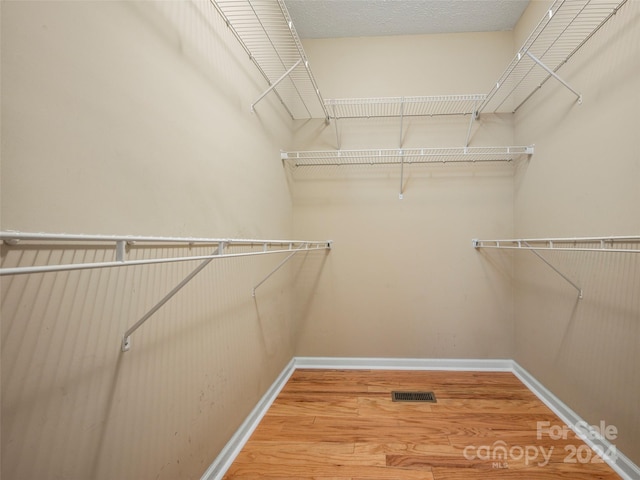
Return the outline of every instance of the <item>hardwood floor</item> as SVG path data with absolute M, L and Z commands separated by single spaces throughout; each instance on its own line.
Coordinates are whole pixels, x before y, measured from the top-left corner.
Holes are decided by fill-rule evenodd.
M 470 479 L 525 479 L 529 480 L 560 479 L 619 479 L 617 474 L 567 428 L 565 438 L 553 439 L 546 430 L 537 431 L 538 422 L 550 422 L 546 426 L 558 438 L 564 423 L 511 373 L 427 371 L 328 370 L 296 370 L 226 474 L 225 479 L 318 479 L 322 480 L 407 479 L 447 480 Z M 426 390 L 435 392 L 437 403 L 401 403 L 391 401 L 391 390 Z

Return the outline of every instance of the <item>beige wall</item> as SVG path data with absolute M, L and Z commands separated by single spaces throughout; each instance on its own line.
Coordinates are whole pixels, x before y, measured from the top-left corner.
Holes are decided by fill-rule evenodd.
M 291 238 L 292 206 L 279 152 L 291 139 L 291 119 L 271 97 L 264 100 L 253 115 L 248 108 L 266 84 L 208 2 L 2 2 L 2 230 L 246 238 Z M 193 263 L 33 275 L 2 278 L 2 479 L 61 479 L 198 479 L 295 352 L 290 277 L 283 269 L 260 288 L 254 301 L 250 289 L 279 262 L 277 257 L 220 260 L 207 268 L 132 336 L 132 351 L 120 353 L 121 334 L 197 266 Z M 36 262 L 45 262 L 49 255 L 72 261 L 112 258 L 112 250 L 70 250 L 39 253 Z M 32 249 L 2 248 L 3 264 L 34 263 Z M 150 257 L 156 252 L 133 248 L 130 255 Z
M 585 94 L 585 104 L 576 107 L 567 91 L 550 83 L 516 115 L 483 115 L 474 127 L 470 145 L 536 144 L 536 153 L 529 163 L 406 167 L 401 201 L 399 167 L 281 169 L 279 149 L 333 149 L 338 145 L 334 125 L 321 121 L 291 122 L 282 108 L 268 96 L 252 115 L 247 106 L 264 90 L 264 81 L 214 11 L 203 16 L 191 2 L 2 2 L 2 229 L 194 236 L 331 238 L 336 242 L 330 255 L 300 255 L 251 297 L 251 287 L 275 266 L 276 258 L 224 260 L 208 268 L 134 335 L 132 350 L 124 355 L 118 350 L 122 333 L 193 269 L 191 264 L 2 278 L 2 476 L 7 478 L 198 479 L 292 355 L 514 358 L 589 421 L 613 423 L 620 429 L 619 448 L 639 463 L 638 374 L 638 259 L 592 255 L 551 256 L 585 288 L 585 299 L 577 303 L 572 289 L 531 255 L 474 251 L 470 239 L 519 236 L 629 234 L 640 232 L 638 150 L 634 145 L 638 68 L 638 2 L 632 2 L 562 70 Z M 534 1 L 517 32 L 307 41 L 304 47 L 325 98 L 486 93 L 546 5 Z M 461 146 L 466 136 L 468 118 L 430 118 L 404 121 L 402 146 Z M 398 120 L 340 121 L 341 148 L 393 148 L 401 145 Z M 2 249 L 4 264 L 33 262 L 33 250 Z M 76 250 L 49 253 L 65 259 L 100 258 L 112 252 Z
M 518 169 L 515 193 L 515 229 L 517 237 L 636 235 L 640 234 L 640 151 L 637 145 L 640 73 L 640 2 L 630 0 L 558 73 L 584 96 L 582 105 L 576 104 L 574 95 L 556 82 L 550 80 L 516 115 L 516 142 L 536 143 L 536 153 L 532 160 Z M 617 426 L 620 436 L 613 442 L 636 463 L 640 463 L 640 368 L 640 258 L 635 254 L 565 253 L 547 254 L 548 259 L 584 289 L 584 299 L 578 300 L 574 289 L 533 255 L 520 251 L 515 257 L 515 359 L 586 420 L 597 425 L 602 421 Z M 515 34 L 523 36 L 522 30 L 528 30 L 531 16 L 540 17 L 543 6 L 537 1 Z
M 399 167 L 308 168 L 290 171 L 294 195 L 294 227 L 298 236 L 325 234 L 335 240 L 335 246 L 314 284 L 315 294 L 298 304 L 303 320 L 299 354 L 308 355 L 455 357 L 512 356 L 582 416 L 595 425 L 602 421 L 619 426 L 620 436 L 614 443 L 637 463 L 640 431 L 637 404 L 639 392 L 640 279 L 638 259 L 633 255 L 572 254 L 547 256 L 583 287 L 586 297 L 578 303 L 574 289 L 531 254 L 496 251 L 474 252 L 469 246 L 470 238 L 613 235 L 637 235 L 640 230 L 640 153 L 635 143 L 637 129 L 639 61 L 638 2 L 630 2 L 560 72 L 585 95 L 584 105 L 577 105 L 571 93 L 551 80 L 514 118 L 515 135 L 510 139 L 510 117 L 483 115 L 472 137 L 471 145 L 536 144 L 536 153 L 530 161 L 517 162 L 513 180 L 508 169 L 472 166 L 413 168 L 405 171 L 404 200 L 398 200 Z M 515 52 L 502 50 L 520 46 L 548 7 L 549 1 L 532 2 L 511 40 L 507 34 L 458 36 L 315 40 L 304 44 L 325 97 L 372 96 L 486 92 Z M 296 125 L 296 149 L 322 149 L 343 148 L 394 148 L 400 145 L 398 120 L 340 121 L 338 138 L 333 127 L 311 122 Z M 403 146 L 458 146 L 465 131 L 465 119 L 405 121 Z M 464 69 L 480 59 L 485 68 L 474 67 L 474 75 Z
M 472 249 L 472 238 L 511 234 L 513 227 L 513 164 L 406 166 L 404 173 L 404 199 L 399 200 L 400 166 L 316 167 L 298 168 L 289 172 L 294 196 L 294 226 L 297 237 L 324 235 L 336 241 L 315 284 L 314 296 L 304 295 L 298 305 L 303 321 L 297 353 L 303 355 L 496 358 L 513 356 L 511 258 L 492 255 L 488 258 Z M 374 38 L 353 38 L 305 41 L 304 46 L 319 84 L 326 98 L 480 93 L 488 91 L 497 73 L 512 57 L 511 32 L 494 33 Z M 469 117 L 435 118 L 404 120 L 402 147 L 464 146 Z M 396 148 L 400 146 L 400 123 L 398 119 L 370 119 L 362 120 L 342 120 L 338 123 L 341 148 Z M 470 145 L 511 145 L 514 139 L 511 118 L 487 114 L 474 127 Z M 332 149 L 338 146 L 334 123 L 297 122 L 295 140 L 298 149 Z

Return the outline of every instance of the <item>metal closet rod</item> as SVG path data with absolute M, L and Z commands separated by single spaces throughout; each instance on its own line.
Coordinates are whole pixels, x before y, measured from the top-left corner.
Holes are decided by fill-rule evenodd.
M 202 238 L 196 237 L 167 237 L 145 236 L 103 235 L 37 233 L 2 231 L 0 235 L 0 240 L 10 246 L 16 246 L 25 241 L 30 242 L 34 241 L 60 243 L 115 243 L 115 261 L 52 265 L 0 268 L 0 276 L 90 269 L 178 262 L 232 257 L 253 256 L 268 254 L 291 252 L 295 249 L 311 250 L 330 249 L 332 241 L 283 240 Z M 139 243 L 186 245 L 216 245 L 218 248 L 214 254 L 135 260 L 126 260 L 126 246 Z M 224 249 L 235 246 L 263 246 L 262 251 L 225 253 Z M 285 247 L 272 249 L 274 247 Z

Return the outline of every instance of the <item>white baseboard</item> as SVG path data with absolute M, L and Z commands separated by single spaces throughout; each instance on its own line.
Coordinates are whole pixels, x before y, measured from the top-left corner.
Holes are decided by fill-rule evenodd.
M 429 359 L 407 358 L 370 358 L 348 357 L 294 357 L 295 368 L 318 368 L 341 369 L 398 370 L 436 370 L 459 371 L 512 371 L 513 361 L 508 359 Z
M 512 361 L 513 367 L 512 372 L 544 403 L 580 438 L 596 452 L 602 452 L 606 454 L 608 452 L 615 453 L 608 458 L 604 458 L 605 462 L 625 480 L 636 480 L 640 479 L 640 468 L 633 462 L 616 448 L 610 441 L 605 438 L 598 438 L 591 434 L 586 435 L 589 424 L 585 421 L 575 412 L 545 387 L 527 371 L 516 362 Z
M 222 478 L 244 446 L 276 398 L 295 370 L 295 358 L 293 358 L 282 371 L 271 386 L 232 437 L 203 475 L 200 480 L 216 480 Z
M 321 369 L 416 370 L 475 371 L 508 371 L 515 375 L 570 428 L 594 450 L 604 452 L 611 452 L 612 444 L 606 439 L 593 439 L 584 435 L 584 427 L 587 423 L 514 360 L 506 359 L 437 359 L 333 357 L 294 357 L 288 364 L 204 474 L 200 480 L 218 480 L 222 478 L 253 432 L 277 396 L 296 369 Z M 604 460 L 625 480 L 640 480 L 640 468 L 618 450 L 615 455 Z

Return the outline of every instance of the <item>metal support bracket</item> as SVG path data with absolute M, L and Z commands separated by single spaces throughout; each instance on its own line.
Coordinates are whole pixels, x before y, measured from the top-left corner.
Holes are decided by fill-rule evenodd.
M 156 304 L 133 325 L 127 330 L 123 336 L 121 347 L 121 352 L 127 352 L 131 348 L 130 336 L 176 294 L 211 262 L 215 257 L 207 259 L 204 261 Z M 225 244 L 223 241 L 211 255 L 218 255 L 224 251 Z
M 338 125 L 338 118 L 336 115 L 335 109 L 337 108 L 333 104 L 332 108 L 334 116 L 335 121 L 334 126 L 335 129 L 337 149 L 340 150 L 341 148 L 341 143 Z
M 400 109 L 400 127 L 399 144 L 399 148 L 401 149 L 403 145 L 403 129 L 404 109 L 404 101 L 405 103 L 404 97 L 401 98 Z
M 496 248 L 519 249 L 524 249 L 529 250 L 539 258 L 565 280 L 573 286 L 578 292 L 578 299 L 583 299 L 583 290 L 575 283 L 553 265 L 537 251 L 538 250 L 525 240 L 494 240 L 488 241 L 495 245 L 484 245 L 483 241 L 476 239 L 472 239 L 472 245 L 475 249 L 484 248 Z M 551 247 L 553 247 L 553 242 L 549 240 Z M 505 243 L 507 245 L 501 245 L 501 242 Z
M 120 240 L 116 242 L 116 261 L 121 262 L 127 261 L 126 260 L 126 243 L 124 240 Z
M 296 254 L 303 250 L 307 249 L 309 245 L 305 243 L 293 251 L 283 260 L 268 274 L 257 284 L 253 287 L 252 292 L 252 296 L 255 297 L 256 295 L 256 289 L 262 285 L 267 280 L 277 271 L 283 266 Z M 292 245 L 290 245 L 289 249 L 292 249 Z
M 399 199 L 401 200 L 403 199 L 404 177 L 404 154 L 403 149 L 399 151 L 401 161 L 400 164 L 400 180 Z
M 582 102 L 582 95 L 574 89 L 566 82 L 561 78 L 552 70 L 548 67 L 540 60 L 529 51 L 524 52 L 536 63 L 548 73 L 557 80 L 568 89 L 577 96 L 577 101 L 580 105 Z M 519 52 L 518 57 L 520 58 L 521 54 Z
M 572 285 L 578 292 L 578 300 L 583 298 L 583 290 L 564 274 L 560 271 L 538 252 L 527 242 L 523 242 L 530 250 L 534 254 L 539 258 L 546 264 L 566 281 Z
M 471 116 L 469 124 L 466 138 L 465 143 L 465 148 L 469 146 L 472 128 L 474 121 L 478 119 L 478 111 L 474 109 L 474 110 L 471 114 Z
M 259 102 L 270 92 L 283 80 L 289 75 L 290 75 L 295 68 L 299 66 L 303 59 L 301 57 L 297 62 L 284 73 L 281 77 L 271 84 L 269 88 L 255 101 L 251 105 L 251 112 L 255 111 L 254 109 L 255 105 Z
M 402 200 L 403 198 L 404 176 L 404 153 L 402 149 L 403 143 L 403 130 L 404 108 L 404 98 L 403 96 L 400 105 L 400 127 L 399 142 L 400 166 L 400 180 L 399 199 Z

